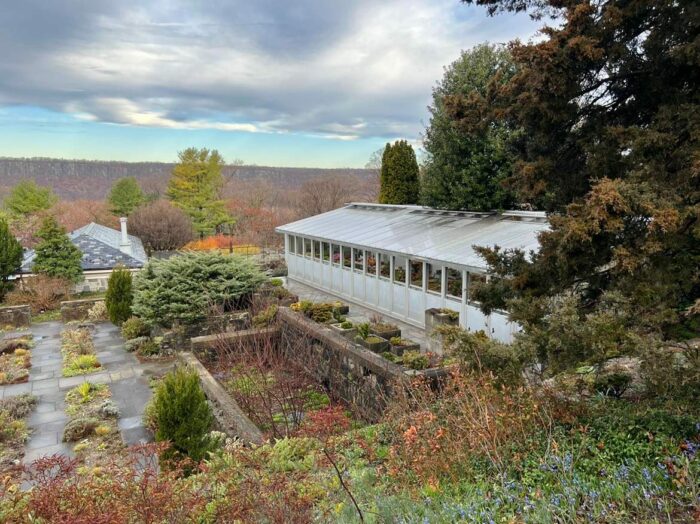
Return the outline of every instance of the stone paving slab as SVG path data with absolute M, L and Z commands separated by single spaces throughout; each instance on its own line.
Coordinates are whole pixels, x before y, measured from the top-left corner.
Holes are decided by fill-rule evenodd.
M 61 442 L 63 430 L 68 417 L 65 413 L 65 395 L 68 390 L 83 382 L 108 383 L 112 392 L 112 399 L 120 409 L 121 417 L 118 422 L 123 441 L 128 446 L 153 441 L 153 434 L 142 424 L 143 411 L 152 394 L 148 384 L 148 376 L 164 374 L 174 363 L 141 363 L 133 354 L 126 352 L 119 329 L 108 323 L 97 324 L 92 334 L 98 358 L 103 366 L 99 372 L 73 377 L 62 377 L 62 360 L 60 352 L 60 331 L 66 328 L 60 321 L 32 325 L 31 331 L 34 336 L 35 346 L 32 350 L 32 365 L 27 383 L 0 387 L 0 398 L 31 392 L 38 398 L 36 407 L 28 419 L 28 425 L 32 430 L 32 434 L 26 445 L 24 464 L 30 463 L 41 457 L 59 454 L 73 457 L 72 444 Z

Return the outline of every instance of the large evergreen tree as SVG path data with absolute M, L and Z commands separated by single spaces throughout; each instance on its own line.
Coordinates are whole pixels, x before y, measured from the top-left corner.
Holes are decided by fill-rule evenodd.
M 216 228 L 231 221 L 231 217 L 226 213 L 224 201 L 219 197 L 223 185 L 222 168 L 225 162 L 217 150 L 189 148 L 178 153 L 179 162 L 173 169 L 167 190 L 168 198 L 191 217 L 195 231 L 201 236 L 215 232 Z
M 37 235 L 40 240 L 35 249 L 35 256 L 33 268 L 33 272 L 45 274 L 52 277 L 65 279 L 71 282 L 79 282 L 82 278 L 82 253 L 71 241 L 63 227 L 59 226 L 55 219 L 50 216 L 45 218 Z
M 57 197 L 50 188 L 37 185 L 34 180 L 24 180 L 13 187 L 10 193 L 4 202 L 6 208 L 13 213 L 17 215 L 27 215 L 41 211 L 47 210 L 57 201 Z
M 379 202 L 385 204 L 417 204 L 419 196 L 419 170 L 415 153 L 411 145 L 406 140 L 399 140 L 392 145 L 387 143 L 382 159 L 382 164 L 380 176 L 380 185 Z
M 11 232 L 6 220 L 0 218 L 0 300 L 9 288 L 9 277 L 13 276 L 19 271 L 22 261 L 23 250 L 19 242 Z
M 543 301 L 552 294 L 575 291 L 582 317 L 606 303 L 615 303 L 614 311 L 629 311 L 630 327 L 651 330 L 661 329 L 670 337 L 681 324 L 697 333 L 700 290 L 700 160 L 700 13 L 696 4 L 671 0 L 641 0 L 627 3 L 618 0 L 562 2 L 553 0 L 476 0 L 494 12 L 529 10 L 534 16 L 553 15 L 558 25 L 544 29 L 544 39 L 530 44 L 515 42 L 509 46 L 518 72 L 504 85 L 493 81 L 485 95 L 455 96 L 448 100 L 448 110 L 465 131 L 478 130 L 495 117 L 504 118 L 523 131 L 517 143 L 517 161 L 512 180 L 522 198 L 538 202 L 553 212 L 550 231 L 541 236 L 541 251 L 530 260 L 522 254 L 485 250 L 496 276 L 479 296 L 487 307 L 510 305 L 517 316 L 531 321 L 544 316 Z
M 112 187 L 107 199 L 110 206 L 110 211 L 116 215 L 122 217 L 128 216 L 138 207 L 145 202 L 146 199 L 140 186 L 134 177 L 126 177 L 118 180 Z
M 505 82 L 513 76 L 514 68 L 509 52 L 502 46 L 483 44 L 462 53 L 459 59 L 446 68 L 443 78 L 433 91 L 433 102 L 429 109 L 431 116 L 423 141 L 426 156 L 421 183 L 421 200 L 424 205 L 445 209 L 463 209 L 484 211 L 511 207 L 514 202 L 513 192 L 502 184 L 512 171 L 512 156 L 507 145 L 514 131 L 505 123 L 497 120 L 482 129 L 465 132 L 448 114 L 445 107 L 445 98 L 456 95 L 467 96 L 477 93 L 483 96 L 491 82 Z

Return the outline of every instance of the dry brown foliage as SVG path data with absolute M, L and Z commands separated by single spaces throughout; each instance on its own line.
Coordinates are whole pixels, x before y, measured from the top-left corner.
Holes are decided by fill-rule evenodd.
M 535 449 L 536 437 L 548 433 L 552 423 L 552 418 L 547 402 L 530 389 L 499 387 L 490 374 L 465 374 L 455 370 L 436 390 L 425 382 L 415 382 L 409 387 L 398 390 L 399 394 L 390 405 L 386 418 L 393 434 L 393 443 L 388 464 L 389 473 L 398 478 L 423 482 L 436 483 L 443 477 L 455 479 L 468 473 L 470 466 L 477 461 L 486 461 L 498 471 L 505 471 L 506 466 L 524 458 L 511 450 Z
M 5 298 L 5 304 L 10 305 L 22 305 L 26 304 L 30 305 L 33 313 L 37 313 L 58 308 L 61 302 L 70 298 L 73 287 L 71 283 L 63 279 L 50 277 L 45 275 L 38 274 L 38 275 L 23 278 L 17 285 L 14 290 L 8 293 Z

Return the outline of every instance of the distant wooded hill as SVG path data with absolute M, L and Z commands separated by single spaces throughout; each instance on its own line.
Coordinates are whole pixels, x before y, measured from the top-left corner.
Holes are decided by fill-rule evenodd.
M 163 192 L 174 164 L 170 163 L 73 160 L 42 158 L 0 158 L 0 195 L 5 195 L 13 185 L 24 179 L 33 179 L 39 184 L 51 187 L 59 197 L 69 200 L 84 199 L 104 199 L 114 181 L 123 177 L 132 176 L 136 177 L 146 192 Z M 223 174 L 245 182 L 257 181 L 271 183 L 278 187 L 294 189 L 311 179 L 324 176 L 335 176 L 340 175 L 358 179 L 366 179 L 371 177 L 371 172 L 364 169 L 341 168 L 337 169 L 274 167 L 256 166 L 226 166 Z

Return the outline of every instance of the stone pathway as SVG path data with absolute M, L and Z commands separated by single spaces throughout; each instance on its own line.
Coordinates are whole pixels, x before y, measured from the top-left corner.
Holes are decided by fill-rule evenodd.
M 110 323 L 98 323 L 92 335 L 98 358 L 104 370 L 92 374 L 66 378 L 61 375 L 60 333 L 66 326 L 59 321 L 32 325 L 30 330 L 34 336 L 35 346 L 32 350 L 32 365 L 27 383 L 0 387 L 0 399 L 27 392 L 37 396 L 37 405 L 27 422 L 33 433 L 26 445 L 25 464 L 42 457 L 57 454 L 72 456 L 72 445 L 61 441 L 63 430 L 68 418 L 65 412 L 65 395 L 68 390 L 83 382 L 106 383 L 110 385 L 113 400 L 120 410 L 118 425 L 126 446 L 152 441 L 152 436 L 142 423 L 143 411 L 152 394 L 147 382 L 149 376 L 161 376 L 173 363 L 155 363 L 143 364 L 132 354 L 126 351 L 118 328 Z

